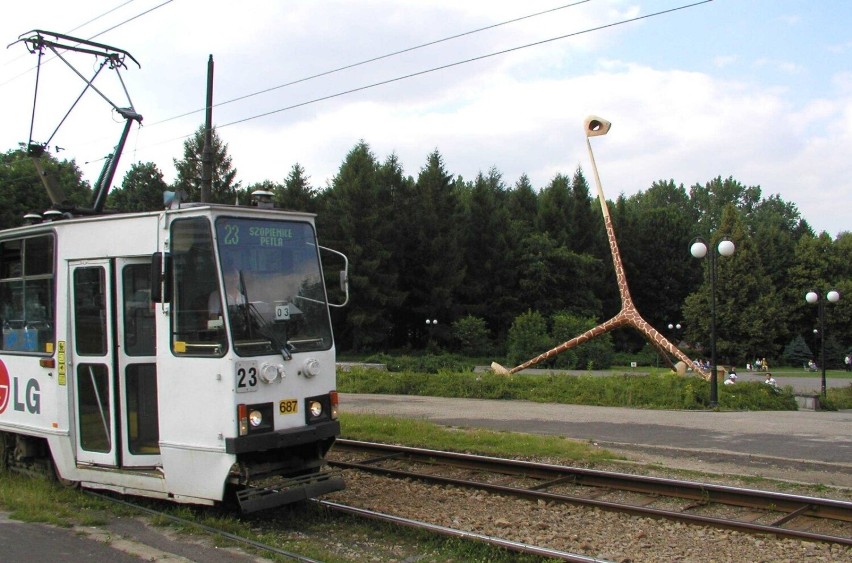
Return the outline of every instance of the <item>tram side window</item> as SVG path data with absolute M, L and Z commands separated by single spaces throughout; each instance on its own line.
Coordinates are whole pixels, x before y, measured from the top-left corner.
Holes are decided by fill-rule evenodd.
M 150 356 L 155 355 L 155 326 L 154 309 L 151 300 L 150 264 L 132 264 L 123 268 L 124 326 L 125 352 L 131 356 Z
M 74 316 L 76 340 L 76 350 L 78 354 L 85 355 L 104 356 L 107 350 L 106 325 L 105 274 L 103 267 L 82 267 L 74 270 Z
M 54 297 L 54 238 L 52 234 L 4 241 L 0 242 L 0 323 L 2 327 L 2 351 L 52 353 L 54 345 L 55 308 Z
M 174 221 L 171 228 L 171 253 L 173 264 L 172 270 L 173 280 L 172 351 L 179 355 L 222 355 L 227 350 L 223 323 L 211 320 L 210 309 L 211 295 L 218 290 L 218 271 L 215 261 L 211 227 L 207 218 L 193 218 Z

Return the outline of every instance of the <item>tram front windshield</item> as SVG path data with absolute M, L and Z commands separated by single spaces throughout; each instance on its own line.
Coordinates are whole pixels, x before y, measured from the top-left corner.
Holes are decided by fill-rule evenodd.
M 309 223 L 276 220 L 221 217 L 216 220 L 217 241 L 222 288 L 218 295 L 211 295 L 209 305 L 213 322 L 228 322 L 234 350 L 241 356 L 280 353 L 286 358 L 294 353 L 329 349 L 332 342 L 331 329 L 314 230 Z

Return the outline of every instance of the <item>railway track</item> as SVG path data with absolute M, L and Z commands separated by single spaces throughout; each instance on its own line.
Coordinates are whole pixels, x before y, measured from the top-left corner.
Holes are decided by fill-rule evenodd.
M 403 479 L 409 479 L 480 490 L 537 501 L 584 506 L 755 534 L 772 534 L 779 537 L 852 546 L 852 502 L 696 482 L 644 476 L 423 449 L 339 439 L 329 464 L 337 468 L 354 470 Z

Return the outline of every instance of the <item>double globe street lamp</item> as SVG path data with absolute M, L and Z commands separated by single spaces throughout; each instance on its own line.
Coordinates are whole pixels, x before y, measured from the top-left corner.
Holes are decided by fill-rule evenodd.
M 710 398 L 709 403 L 711 408 L 718 406 L 718 392 L 716 346 L 716 253 L 710 252 L 711 278 L 711 366 L 710 391 Z M 694 258 L 703 259 L 708 253 L 708 245 L 702 238 L 697 238 L 690 244 L 690 252 Z M 735 244 L 730 240 L 726 238 L 719 242 L 717 248 L 719 255 L 728 257 L 733 255 L 735 251 Z
M 825 350 L 825 332 L 824 328 L 825 320 L 825 302 L 826 300 L 832 303 L 837 303 L 840 299 L 839 291 L 831 290 L 827 292 L 824 298 L 815 290 L 809 290 L 805 296 L 805 300 L 810 304 L 818 304 L 819 328 L 818 330 L 820 339 L 821 392 L 824 400 L 826 396 L 826 373 Z

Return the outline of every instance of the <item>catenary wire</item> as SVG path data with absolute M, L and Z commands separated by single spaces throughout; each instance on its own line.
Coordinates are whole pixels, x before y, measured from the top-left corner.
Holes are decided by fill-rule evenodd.
M 626 19 L 547 39 L 514 47 L 451 63 L 396 77 L 309 100 L 296 104 L 233 121 L 217 126 L 218 129 L 242 123 L 300 107 L 388 84 L 446 69 L 537 46 L 568 38 L 606 29 L 694 7 L 711 2 L 714 0 L 700 0 L 700 1 L 644 15 Z M 185 138 L 190 135 L 186 135 L 179 138 Z
M 299 79 L 271 87 L 214 104 L 210 107 L 218 107 L 239 101 L 318 78 L 378 61 L 438 44 L 528 19 L 551 13 L 571 7 L 590 2 L 592 0 L 578 0 L 578 1 L 535 13 L 515 18 L 501 22 L 410 47 L 343 66 Z M 145 125 L 149 127 L 191 115 L 205 110 L 207 108 L 200 108 Z
M 133 16 L 118 23 L 109 28 L 87 38 L 87 40 L 91 40 L 152 12 L 174 1 L 175 0 L 166 0 L 160 4 Z M 68 33 L 72 32 L 107 15 L 112 12 L 129 4 L 136 0 L 127 0 L 127 1 L 72 29 Z M 0 82 L 0 87 L 4 86 L 33 71 L 37 67 L 32 67 L 14 76 L 3 82 Z M 42 64 L 46 64 L 56 59 L 54 57 L 44 61 Z M 9 62 L 17 60 L 27 55 L 21 55 Z

